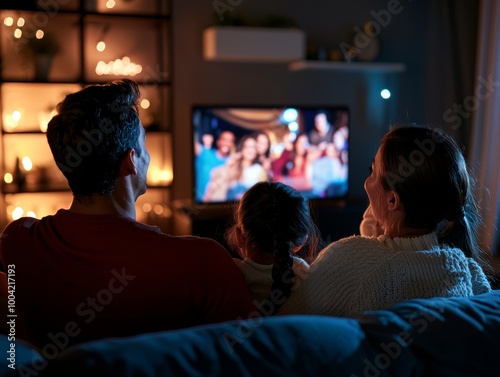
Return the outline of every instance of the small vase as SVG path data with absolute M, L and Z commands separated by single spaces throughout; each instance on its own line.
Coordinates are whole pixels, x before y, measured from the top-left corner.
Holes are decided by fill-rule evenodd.
M 53 59 L 53 55 L 49 54 L 34 54 L 35 81 L 48 81 L 48 78 Z

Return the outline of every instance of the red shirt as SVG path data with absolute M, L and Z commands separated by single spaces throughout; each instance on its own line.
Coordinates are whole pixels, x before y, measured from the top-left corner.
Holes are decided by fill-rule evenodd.
M 69 344 L 111 336 L 125 336 L 134 334 L 180 328 L 247 317 L 255 311 L 242 275 L 225 249 L 214 240 L 190 236 L 172 236 L 162 233 L 158 228 L 143 224 L 131 219 L 109 215 L 83 215 L 60 209 L 57 214 L 40 219 L 24 218 L 12 222 L 5 228 L 0 240 L 0 256 L 4 269 L 15 266 L 16 310 L 25 327 L 28 340 L 42 348 L 50 342 L 63 349 Z

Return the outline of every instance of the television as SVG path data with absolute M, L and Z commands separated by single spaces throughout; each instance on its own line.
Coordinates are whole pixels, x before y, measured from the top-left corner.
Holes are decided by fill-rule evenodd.
M 349 109 L 345 106 L 225 106 L 195 105 L 192 109 L 194 197 L 195 204 L 222 203 L 237 201 L 256 182 L 264 180 L 281 182 L 294 188 L 310 199 L 339 199 L 348 196 L 349 156 Z

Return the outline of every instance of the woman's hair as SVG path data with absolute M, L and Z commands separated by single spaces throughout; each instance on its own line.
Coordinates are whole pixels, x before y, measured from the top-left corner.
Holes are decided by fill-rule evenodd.
M 273 283 L 271 291 L 278 290 L 287 299 L 290 295 L 295 279 L 293 268 L 293 258 L 294 248 L 302 245 L 302 249 L 307 248 L 309 256 L 314 254 L 319 240 L 319 232 L 310 215 L 309 204 L 306 198 L 290 186 L 277 182 L 259 182 L 250 188 L 243 196 L 235 213 L 235 223 L 226 234 L 226 238 L 230 246 L 237 248 L 236 235 L 236 227 L 240 228 L 245 238 L 247 248 L 253 251 L 272 256 L 274 261 L 272 272 Z M 274 303 L 274 313 L 282 304 Z
M 76 93 L 68 94 L 62 102 L 57 105 L 58 114 L 53 117 L 49 123 L 46 136 L 56 163 L 67 179 L 74 196 L 109 195 L 114 191 L 115 182 L 119 174 L 120 163 L 130 148 L 134 149 L 139 157 L 143 153 L 139 144 L 140 126 L 137 103 L 140 93 L 138 86 L 133 80 L 123 79 L 104 84 L 98 84 L 89 86 Z
M 482 251 L 477 242 L 477 230 L 482 221 L 473 194 L 473 182 L 469 174 L 463 154 L 454 139 L 443 132 L 422 127 L 410 126 L 399 126 L 394 128 L 383 137 L 380 148 L 381 168 L 381 182 L 385 190 L 393 190 L 397 192 L 405 210 L 404 225 L 412 228 L 436 231 L 441 243 L 461 249 L 467 257 L 471 257 L 485 267 Z

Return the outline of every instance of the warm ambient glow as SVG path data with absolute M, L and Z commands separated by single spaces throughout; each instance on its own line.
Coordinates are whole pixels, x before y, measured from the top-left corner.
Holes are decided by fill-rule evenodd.
M 57 113 L 56 109 L 53 109 L 51 112 L 47 111 L 43 111 L 38 113 L 38 118 L 40 131 L 45 133 L 47 130 L 49 121 L 54 117 Z
M 103 52 L 106 48 L 106 46 L 105 42 L 101 41 L 99 41 L 96 46 L 96 50 L 99 52 Z
M 97 75 L 109 75 L 130 76 L 134 76 L 141 72 L 142 72 L 142 66 L 138 64 L 132 63 L 129 57 L 126 56 L 121 59 L 117 59 L 113 61 L 106 63 L 103 61 L 98 61 L 95 71 Z
M 168 170 L 164 170 L 153 167 L 151 167 L 149 171 L 148 178 L 148 184 L 156 185 L 163 184 L 169 184 L 172 182 L 173 176 L 172 172 Z
M 146 109 L 150 107 L 150 101 L 147 99 L 142 99 L 140 103 L 140 105 L 142 109 Z
M 37 30 L 35 35 L 36 39 L 41 39 L 44 37 L 44 33 L 43 30 L 39 29 Z
M 10 115 L 9 113 L 4 113 L 3 117 L 4 129 L 7 131 L 13 130 L 18 127 L 19 121 L 20 121 L 22 116 L 21 112 L 16 110 L 17 111 L 13 111 Z
M 113 0 L 109 0 L 106 3 L 106 7 L 109 9 L 115 8 L 114 7 L 116 4 L 117 3 Z
M 12 115 L 12 119 L 16 122 L 19 122 L 21 118 L 21 112 L 16 110 L 17 111 L 13 111 Z
M 24 215 L 24 209 L 21 207 L 16 207 L 12 212 L 11 216 L 13 220 L 16 220 L 20 218 Z M 36 218 L 36 216 L 35 212 L 30 210 L 26 212 L 26 216 Z
M 15 220 L 16 220 L 23 216 L 24 212 L 23 208 L 19 207 L 17 207 L 13 210 L 12 215 L 12 219 Z
M 21 161 L 24 169 L 27 171 L 28 171 L 32 170 L 33 166 L 31 159 L 27 156 L 24 156 Z
M 12 26 L 13 24 L 13 18 L 11 17 L 6 17 L 4 20 L 4 25 L 8 26 Z
M 19 27 L 23 27 L 25 25 L 25 21 L 24 18 L 20 17 L 17 22 L 17 26 Z
M 14 31 L 14 37 L 18 39 L 22 37 L 22 30 L 18 28 Z
M 12 183 L 13 181 L 13 177 L 11 173 L 6 173 L 4 176 L 4 182 L 8 184 Z
M 154 209 L 154 213 L 158 215 L 164 214 L 163 213 L 164 209 L 162 205 L 160 204 L 155 204 Z

